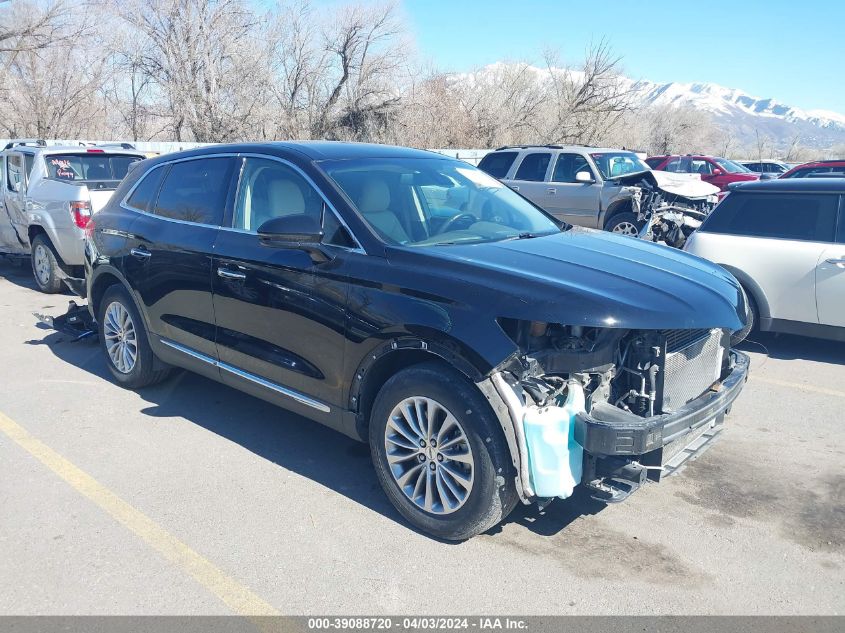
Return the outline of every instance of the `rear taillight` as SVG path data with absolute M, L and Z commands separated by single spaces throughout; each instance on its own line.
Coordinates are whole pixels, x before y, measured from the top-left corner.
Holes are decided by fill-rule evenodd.
M 91 221 L 92 212 L 90 202 L 82 201 L 72 201 L 70 204 L 70 211 L 73 221 L 77 227 L 85 229 Z
M 93 218 L 90 218 L 87 224 L 84 229 L 85 238 L 89 240 L 93 239 L 95 227 L 95 222 Z

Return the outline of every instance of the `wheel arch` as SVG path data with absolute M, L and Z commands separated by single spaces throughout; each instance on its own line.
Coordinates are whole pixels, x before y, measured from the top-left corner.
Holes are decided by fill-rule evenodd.
M 758 311 L 758 317 L 761 323 L 757 325 L 762 325 L 762 320 L 772 318 L 771 311 L 767 296 L 765 292 L 762 288 L 752 277 L 742 270 L 728 264 L 718 264 L 723 268 L 732 274 L 737 280 L 746 292 L 754 301 Z
M 30 245 L 35 237 L 42 234 L 46 236 L 47 240 L 48 240 L 55 251 L 55 248 L 49 235 L 46 230 L 42 225 L 38 224 L 29 224 L 27 228 L 27 233 Z
M 617 200 L 611 203 L 605 212 L 604 218 L 602 222 L 602 229 L 606 229 L 613 217 L 625 212 L 633 212 L 633 206 L 631 198 L 624 198 L 626 199 Z
M 431 361 L 440 362 L 458 371 L 472 383 L 476 384 L 484 378 L 484 372 L 475 364 L 464 356 L 457 345 L 441 341 L 434 341 L 416 337 L 403 337 L 384 342 L 368 353 L 360 362 L 351 378 L 347 402 L 348 409 L 355 414 L 355 430 L 362 440 L 367 441 L 370 413 L 375 399 L 384 383 L 395 374 L 409 367 Z
M 121 285 L 126 290 L 133 302 L 135 308 L 140 315 L 144 326 L 148 333 L 150 330 L 146 312 L 139 305 L 138 297 L 124 277 L 119 271 L 111 266 L 103 267 L 97 269 L 96 273 L 91 280 L 88 292 L 89 310 L 96 320 L 101 300 L 108 288 L 114 285 Z

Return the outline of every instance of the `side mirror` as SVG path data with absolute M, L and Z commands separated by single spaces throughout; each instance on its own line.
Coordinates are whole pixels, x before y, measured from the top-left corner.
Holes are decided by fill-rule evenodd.
M 297 214 L 273 218 L 263 223 L 257 230 L 261 244 L 272 247 L 293 249 L 307 251 L 314 262 L 321 263 L 331 259 L 322 247 L 323 231 L 316 219 L 311 216 L 302 214 Z
M 591 183 L 595 182 L 595 180 L 590 172 L 586 171 L 580 171 L 575 174 L 575 181 L 581 183 Z

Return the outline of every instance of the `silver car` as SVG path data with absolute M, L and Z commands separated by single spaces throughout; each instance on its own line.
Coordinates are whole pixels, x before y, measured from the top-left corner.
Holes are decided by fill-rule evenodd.
M 145 156 L 128 145 L 119 146 L 45 146 L 42 141 L 14 141 L 7 144 L 0 157 L 3 180 L 0 216 L 0 255 L 15 256 L 30 255 L 36 284 L 43 293 L 56 293 L 63 289 L 63 280 L 82 277 L 84 230 L 93 215 L 104 206 L 133 163 L 143 160 Z
M 644 218 L 652 211 L 642 207 L 639 202 L 698 211 L 702 217 L 717 203 L 718 188 L 702 181 L 697 174 L 684 174 L 653 171 L 633 152 L 619 149 L 570 146 L 547 145 L 543 146 L 510 146 L 500 148 L 486 155 L 478 167 L 500 180 L 554 216 L 571 224 L 637 236 L 645 223 Z M 647 195 L 654 192 L 660 195 Z

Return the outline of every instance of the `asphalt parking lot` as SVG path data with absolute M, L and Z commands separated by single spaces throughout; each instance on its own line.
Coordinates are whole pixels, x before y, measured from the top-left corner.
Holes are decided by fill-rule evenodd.
M 31 312 L 63 313 L 69 297 L 35 292 L 28 271 L 0 261 L 0 585 L 0 614 L 226 614 L 231 613 L 368 614 L 843 614 L 845 600 L 845 344 L 785 336 L 756 335 L 759 344 L 744 346 L 753 358 L 752 376 L 716 446 L 677 476 L 643 489 L 624 504 L 606 507 L 582 496 L 550 505 L 544 513 L 520 506 L 500 528 L 462 544 L 440 543 L 410 529 L 384 498 L 370 465 L 367 448 L 322 427 L 211 381 L 184 372 L 165 384 L 135 393 L 112 384 L 97 346 L 71 340 L 37 324 Z

